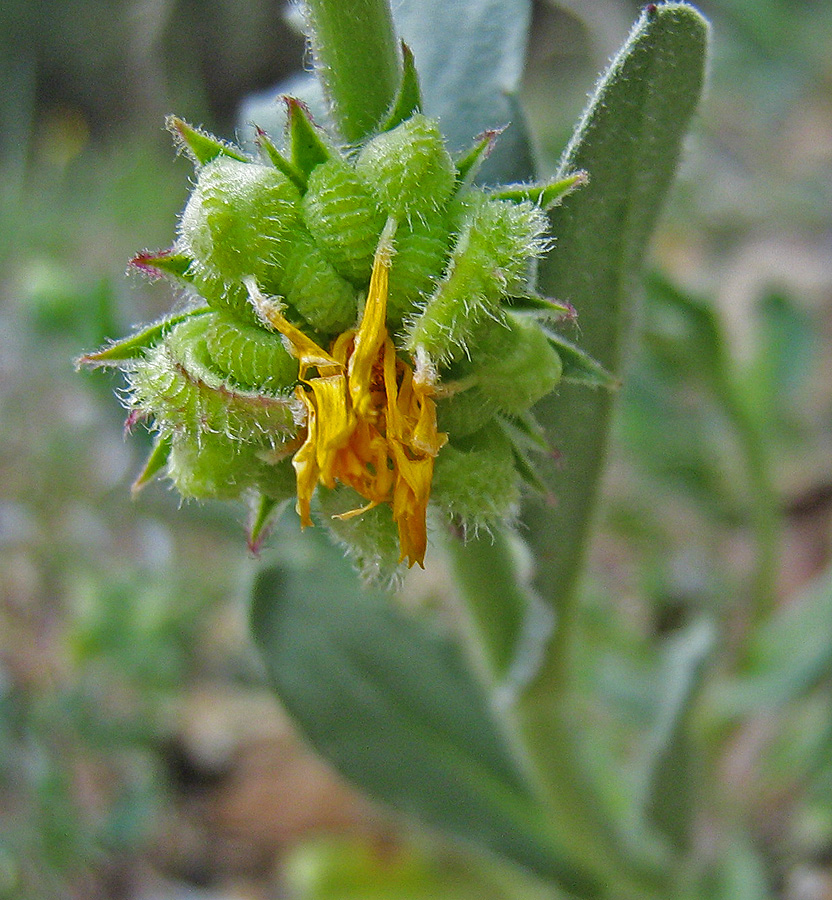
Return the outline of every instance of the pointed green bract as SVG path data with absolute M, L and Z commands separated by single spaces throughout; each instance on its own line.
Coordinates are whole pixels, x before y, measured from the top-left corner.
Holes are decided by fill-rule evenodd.
M 265 494 L 256 494 L 252 500 L 250 507 L 250 520 L 248 530 L 248 545 L 250 552 L 256 555 L 259 553 L 267 534 L 289 497 L 284 500 L 279 500 Z
M 171 448 L 171 438 L 170 434 L 158 436 L 142 470 L 131 486 L 131 492 L 134 496 L 153 479 L 166 465 L 170 456 Z
M 210 311 L 206 306 L 180 314 L 168 317 L 152 325 L 145 327 L 138 332 L 126 338 L 111 343 L 101 350 L 82 356 L 78 361 L 79 365 L 102 366 L 110 365 L 118 366 L 126 361 L 141 358 L 146 350 L 156 345 L 176 325 L 192 317 L 204 315 Z
M 550 209 L 575 189 L 588 183 L 589 178 L 585 171 L 581 171 L 562 178 L 538 184 L 521 184 L 504 186 L 489 192 L 489 196 L 499 199 L 510 200 L 514 202 L 529 201 L 546 210 Z
M 303 103 L 291 97 L 285 97 L 288 114 L 287 127 L 292 166 L 307 177 L 319 165 L 332 158 L 334 152 L 321 131 L 312 120 L 309 111 Z
M 154 278 L 163 277 L 170 277 L 188 283 L 193 282 L 193 260 L 189 255 L 179 252 L 175 247 L 168 250 L 160 251 L 154 253 L 146 251 L 137 255 L 130 260 L 130 266 Z
M 291 180 L 303 195 L 307 185 L 306 176 L 303 171 L 283 155 L 271 137 L 259 127 L 255 127 L 256 131 L 255 143 L 265 156 L 274 166 Z
M 551 298 L 542 296 L 533 291 L 528 291 L 518 296 L 511 296 L 504 299 L 504 306 L 521 313 L 530 313 L 545 320 L 573 320 L 577 318 L 577 313 L 573 305 Z
M 169 116 L 166 120 L 166 126 L 182 149 L 189 155 L 196 165 L 203 165 L 211 161 L 219 156 L 223 156 L 245 162 L 249 159 L 240 149 L 217 138 L 205 131 L 190 125 L 183 120 L 175 116 Z
M 474 181 L 481 167 L 494 148 L 499 137 L 505 129 L 494 129 L 483 133 L 472 147 L 456 161 L 456 166 L 460 187 L 470 186 Z
M 562 377 L 566 381 L 591 387 L 597 387 L 613 389 L 619 386 L 619 380 L 574 343 L 559 335 L 550 332 L 548 337 L 551 344 L 557 351 L 563 365 Z
M 422 111 L 422 100 L 418 74 L 413 54 L 408 45 L 402 41 L 401 45 L 402 57 L 402 75 L 400 87 L 392 109 L 388 117 L 381 126 L 379 130 L 383 132 L 391 130 L 416 113 Z

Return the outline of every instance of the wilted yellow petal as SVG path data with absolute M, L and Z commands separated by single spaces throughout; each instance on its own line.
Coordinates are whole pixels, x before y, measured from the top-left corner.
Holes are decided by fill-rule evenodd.
M 416 375 L 398 356 L 386 328 L 388 278 L 393 256 L 394 221 L 390 219 L 379 241 L 362 319 L 357 331 L 346 331 L 335 339 L 328 353 L 288 322 L 276 306 L 257 307 L 262 317 L 283 334 L 301 364 L 301 383 L 296 390 L 306 409 L 306 438 L 292 460 L 297 474 L 298 510 L 303 525 L 311 524 L 310 511 L 311 498 L 318 483 L 332 490 L 338 481 L 353 488 L 368 503 L 336 516 L 340 519 L 353 519 L 381 503 L 390 503 L 399 534 L 400 561 L 423 565 L 427 544 L 426 516 L 433 474 L 434 458 L 447 439 L 437 431 L 434 396 L 436 374 L 426 357 L 417 361 Z M 307 368 L 317 368 L 317 375 L 306 377 Z
M 318 481 L 319 471 L 317 463 L 317 421 L 316 412 L 313 402 L 305 393 L 302 387 L 298 387 L 298 392 L 307 410 L 307 438 L 293 457 L 292 464 L 296 472 L 297 492 L 297 501 L 296 510 L 301 520 L 302 528 L 312 525 L 310 510 L 311 499 Z
M 334 487 L 335 477 L 334 465 L 337 452 L 348 444 L 354 425 L 354 415 L 348 407 L 346 392 L 346 376 L 342 374 L 310 379 L 307 383 L 313 392 L 317 421 L 316 452 L 321 482 L 330 488 Z
M 365 416 L 371 405 L 370 392 L 373 366 L 377 363 L 379 353 L 387 337 L 386 322 L 389 272 L 393 254 L 393 236 L 396 221 L 390 218 L 383 232 L 376 252 L 365 306 L 361 322 L 355 336 L 355 347 L 349 362 L 349 387 L 353 406 L 359 416 Z

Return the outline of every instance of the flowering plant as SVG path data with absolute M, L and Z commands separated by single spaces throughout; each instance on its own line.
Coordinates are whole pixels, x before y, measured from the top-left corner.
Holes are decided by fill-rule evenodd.
M 89 364 L 119 366 L 128 374 L 130 421 L 148 419 L 157 435 L 137 487 L 164 469 L 183 496 L 251 500 L 250 544 L 259 548 L 268 524 L 291 499 L 304 527 L 317 522 L 331 531 L 376 589 L 361 588 L 345 573 L 338 554 L 319 546 L 313 560 L 263 568 L 254 584 L 253 633 L 280 699 L 317 750 L 368 793 L 577 897 L 669 897 L 684 851 L 661 817 L 651 821 L 650 786 L 630 828 L 606 806 L 582 764 L 573 703 L 575 588 L 596 490 L 640 263 L 700 91 L 707 33 L 702 17 L 685 3 L 649 4 L 599 86 L 552 179 L 492 178 L 485 161 L 501 146 L 500 123 L 485 121 L 469 149 L 450 153 L 447 135 L 453 119 L 433 116 L 437 78 L 420 87 L 419 56 L 398 42 L 385 0 L 308 0 L 308 28 L 331 119 L 327 131 L 297 99 L 288 99 L 285 145 L 259 128 L 251 154 L 172 117 L 168 127 L 196 165 L 197 179 L 170 250 L 138 254 L 133 266 L 181 285 L 191 298 L 187 308 L 84 359 Z M 467 624 L 455 640 L 396 607 L 382 590 L 402 563 L 424 565 L 432 535 L 451 561 Z M 690 679 L 710 643 L 706 631 L 689 636 Z M 470 1 L 470 10 L 510 17 L 516 5 Z M 474 56 L 463 85 L 472 89 L 488 59 Z M 581 349 L 559 332 L 578 315 Z M 534 574 L 524 573 L 521 535 L 532 554 Z M 502 37 L 487 49 L 496 62 L 508 44 Z M 454 71 L 451 54 L 428 73 Z M 485 111 L 500 93 L 496 87 L 478 106 Z

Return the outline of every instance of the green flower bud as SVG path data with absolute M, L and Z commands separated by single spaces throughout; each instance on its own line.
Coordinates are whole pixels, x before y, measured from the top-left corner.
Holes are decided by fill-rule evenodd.
M 422 563 L 427 547 L 427 505 L 471 528 L 484 527 L 515 512 L 523 484 L 539 489 L 529 451 L 543 449 L 530 409 L 565 376 L 598 383 L 603 370 L 571 344 L 540 325 L 572 307 L 534 294 L 534 264 L 547 247 L 544 207 L 580 181 L 577 176 L 548 186 L 516 185 L 487 194 L 469 184 L 496 135 L 486 136 L 455 168 L 435 121 L 417 112 L 406 119 L 419 96 L 409 89 L 385 129 L 349 155 L 341 154 L 297 101 L 289 101 L 288 149 L 280 149 L 262 130 L 257 134 L 264 164 L 247 160 L 243 152 L 173 118 L 170 127 L 197 164 L 197 183 L 182 214 L 177 241 L 169 251 L 139 253 L 132 265 L 148 274 L 170 278 L 207 301 L 84 358 L 91 365 L 119 365 L 126 371 L 130 407 L 153 426 L 159 438 L 136 487 L 164 469 L 183 497 L 255 500 L 250 545 L 258 547 L 270 515 L 295 493 L 302 524 L 323 523 L 368 577 L 388 580 L 401 560 Z

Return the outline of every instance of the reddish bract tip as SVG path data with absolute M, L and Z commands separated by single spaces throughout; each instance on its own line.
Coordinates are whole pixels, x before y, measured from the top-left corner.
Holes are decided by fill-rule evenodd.
M 506 129 L 508 125 L 500 127 L 486 130 L 475 138 L 476 143 L 487 142 L 486 148 L 484 151 L 484 158 L 488 157 L 492 151 L 498 139 Z
M 140 421 L 145 418 L 145 413 L 137 409 L 134 409 L 129 412 L 124 422 L 123 429 L 125 436 L 131 433 L 134 426 Z
M 128 267 L 137 269 L 155 280 L 162 278 L 164 273 L 158 268 L 153 265 L 153 261 L 173 254 L 171 250 L 150 252 L 145 250 L 129 260 Z

